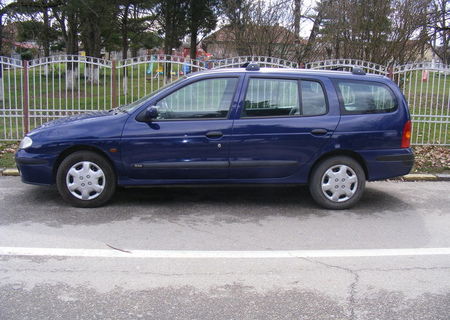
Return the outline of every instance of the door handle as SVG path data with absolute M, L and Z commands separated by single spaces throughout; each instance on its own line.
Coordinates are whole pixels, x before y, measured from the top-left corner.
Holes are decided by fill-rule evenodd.
M 324 135 L 328 133 L 328 130 L 324 129 L 313 129 L 312 131 L 311 129 L 311 134 L 316 135 Z
M 211 139 L 218 139 L 222 137 L 223 135 L 224 134 L 220 131 L 211 131 L 206 133 L 206 137 L 210 138 Z

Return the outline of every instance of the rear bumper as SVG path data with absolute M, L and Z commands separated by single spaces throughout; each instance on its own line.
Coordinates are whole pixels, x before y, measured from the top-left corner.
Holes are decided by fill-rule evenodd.
M 408 174 L 411 170 L 414 164 L 414 155 L 411 147 L 406 149 L 373 150 L 366 150 L 357 152 L 365 159 L 368 175 L 368 180 L 370 181 L 379 180 L 401 176 Z
M 29 153 L 24 150 L 20 150 L 15 154 L 15 159 L 17 167 L 20 173 L 21 178 L 24 183 L 43 185 L 50 185 L 54 184 L 53 167 L 54 161 L 54 157 L 44 154 L 35 154 Z

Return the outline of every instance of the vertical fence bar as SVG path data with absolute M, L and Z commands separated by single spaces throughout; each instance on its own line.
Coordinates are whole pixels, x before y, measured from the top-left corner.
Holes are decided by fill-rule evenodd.
M 117 81 L 116 72 L 116 60 L 112 60 L 111 71 L 111 94 L 112 108 L 116 108 L 118 106 L 117 97 L 118 99 L 117 92 L 117 86 L 116 79 Z
M 28 81 L 28 62 L 27 60 L 23 60 L 23 89 L 22 87 L 23 93 L 23 127 L 24 135 L 28 133 L 29 131 L 29 108 Z

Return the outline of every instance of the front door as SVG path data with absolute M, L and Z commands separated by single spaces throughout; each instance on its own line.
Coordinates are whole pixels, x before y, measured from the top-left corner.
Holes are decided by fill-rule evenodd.
M 284 178 L 296 174 L 323 147 L 334 131 L 339 121 L 339 113 L 336 109 L 329 110 L 328 103 L 330 99 L 337 103 L 336 97 L 330 97 L 325 94 L 325 87 L 329 86 L 328 90 L 334 90 L 331 83 L 325 79 L 302 79 L 288 76 L 268 77 L 254 75 L 247 78 L 244 85 L 246 89 L 242 94 L 243 98 L 233 128 L 233 138 L 230 151 L 230 178 L 239 179 Z
M 136 180 L 181 179 L 223 179 L 228 177 L 229 171 L 229 146 L 232 130 L 232 122 L 230 115 L 230 109 L 233 104 L 240 77 L 202 78 L 195 77 L 183 83 L 153 103 L 159 110 L 158 117 L 150 122 L 139 122 L 131 116 L 124 128 L 122 143 L 123 161 L 127 169 L 129 177 Z

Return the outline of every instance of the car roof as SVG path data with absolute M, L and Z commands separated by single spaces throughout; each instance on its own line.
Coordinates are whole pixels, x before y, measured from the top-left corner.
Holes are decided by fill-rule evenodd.
M 247 70 L 244 68 L 225 68 L 206 70 L 193 73 L 188 76 L 188 77 L 200 75 L 211 74 L 227 74 L 234 73 L 245 74 L 245 73 L 257 75 L 266 74 L 283 74 L 285 75 L 290 74 L 310 76 L 313 75 L 329 77 L 336 78 L 342 78 L 357 79 L 361 80 L 366 79 L 374 79 L 387 78 L 383 75 L 371 74 L 368 73 L 364 75 L 356 75 L 349 71 L 322 70 L 312 69 L 284 68 L 265 68 L 263 67 L 258 70 Z

